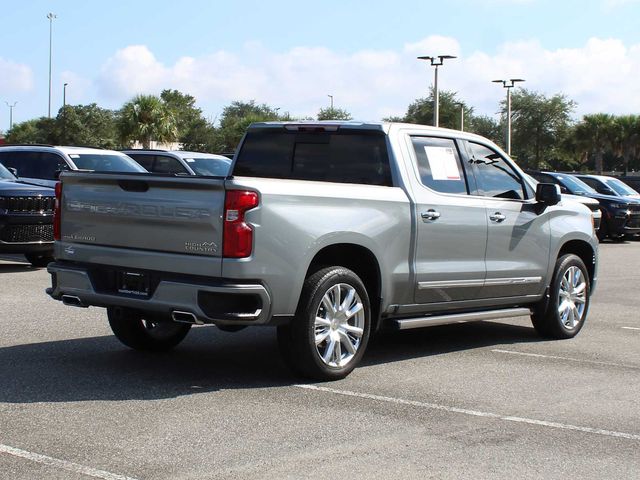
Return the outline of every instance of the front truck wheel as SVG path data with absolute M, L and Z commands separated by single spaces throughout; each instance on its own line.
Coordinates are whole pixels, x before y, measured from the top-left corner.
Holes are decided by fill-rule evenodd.
M 284 359 L 293 370 L 304 376 L 323 381 L 340 379 L 348 375 L 361 360 L 368 342 L 371 325 L 371 314 L 369 297 L 366 288 L 358 276 L 352 271 L 342 267 L 335 266 L 321 269 L 307 278 L 304 284 L 296 315 L 290 324 L 278 327 L 278 343 Z
M 557 339 L 565 339 L 574 337 L 583 326 L 587 316 L 590 297 L 590 286 L 588 272 L 584 263 L 579 257 L 573 254 L 568 254 L 562 256 L 557 260 L 550 288 L 550 297 L 535 308 L 532 317 L 532 322 L 537 332 L 543 337 Z
M 108 307 L 107 313 L 110 326 L 115 336 L 124 344 L 133 349 L 143 351 L 167 351 L 179 344 L 189 332 L 191 325 L 178 323 L 146 313 L 118 307 Z

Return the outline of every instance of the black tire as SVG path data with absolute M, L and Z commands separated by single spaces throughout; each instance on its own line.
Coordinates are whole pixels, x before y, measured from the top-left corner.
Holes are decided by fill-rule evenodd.
M 562 255 L 557 261 L 550 287 L 549 298 L 542 301 L 537 307 L 532 315 L 532 323 L 537 332 L 545 338 L 558 339 L 566 339 L 574 337 L 582 328 L 587 317 L 590 299 L 590 282 L 587 269 L 582 259 L 573 254 Z M 575 280 L 573 273 L 579 270 L 581 276 L 579 280 Z M 561 305 L 565 305 L 566 317 L 560 313 Z M 578 288 L 568 286 L 574 283 L 579 283 Z M 568 289 L 574 293 L 581 290 L 582 294 L 567 293 Z M 580 297 L 584 301 L 577 301 Z M 561 304 L 560 298 L 564 299 Z
M 290 368 L 300 375 L 316 380 L 325 381 L 337 380 L 346 377 L 359 363 L 366 349 L 371 329 L 371 313 L 369 297 L 366 288 L 358 276 L 352 271 L 344 267 L 332 266 L 318 271 L 308 277 L 305 281 L 295 317 L 290 324 L 278 326 L 278 342 L 282 356 Z M 323 301 L 324 296 L 336 299 L 339 306 L 334 317 Z M 327 325 L 317 326 L 317 316 L 326 321 Z M 354 293 L 347 306 L 347 298 L 341 298 L 342 293 L 350 297 L 352 289 Z M 316 336 L 326 338 L 316 346 Z M 323 360 L 322 350 L 329 360 Z M 356 312 L 349 316 L 347 312 Z M 327 320 L 330 316 L 334 321 Z M 353 350 L 346 348 L 350 345 Z
M 49 253 L 26 253 L 25 257 L 31 264 L 35 268 L 43 268 L 47 266 L 51 262 L 54 260 L 52 255 Z
M 156 316 L 133 310 L 116 307 L 108 307 L 107 313 L 110 326 L 115 336 L 125 345 L 133 349 L 141 351 L 152 351 L 157 352 L 170 350 L 180 343 L 189 332 L 191 325 L 174 322 L 168 319 L 161 319 Z

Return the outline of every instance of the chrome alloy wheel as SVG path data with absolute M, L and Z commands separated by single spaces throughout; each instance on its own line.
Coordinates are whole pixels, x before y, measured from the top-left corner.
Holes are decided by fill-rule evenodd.
M 587 285 L 586 280 L 581 269 L 575 266 L 571 266 L 565 272 L 561 281 L 558 299 L 558 313 L 565 328 L 571 330 L 577 327 L 583 319 L 586 303 L 586 295 Z
M 365 325 L 365 313 L 361 298 L 353 286 L 341 282 L 329 288 L 324 295 L 317 310 L 314 324 L 316 349 L 319 356 L 326 365 L 333 367 L 342 367 L 348 364 L 354 357 L 360 347 Z

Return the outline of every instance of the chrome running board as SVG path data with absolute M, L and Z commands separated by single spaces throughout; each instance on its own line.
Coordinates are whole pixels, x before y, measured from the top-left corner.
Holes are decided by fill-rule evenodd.
M 503 309 L 479 312 L 461 313 L 442 315 L 438 315 L 415 318 L 397 319 L 393 319 L 388 322 L 400 330 L 442 325 L 487 320 L 525 316 L 530 316 L 531 312 L 529 308 L 511 308 L 509 309 Z

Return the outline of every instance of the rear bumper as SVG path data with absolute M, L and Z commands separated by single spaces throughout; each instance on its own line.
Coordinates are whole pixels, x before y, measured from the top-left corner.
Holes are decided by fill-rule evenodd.
M 160 273 L 148 272 L 157 279 L 150 294 L 145 297 L 121 293 L 113 289 L 106 291 L 103 278 L 97 278 L 105 272 L 100 267 L 81 265 L 64 262 L 49 263 L 47 269 L 52 277 L 52 287 L 46 290 L 52 298 L 77 306 L 120 307 L 152 312 L 169 317 L 176 311 L 180 318 L 185 318 L 185 314 L 193 314 L 194 323 L 203 324 L 236 325 L 261 325 L 268 324 L 270 320 L 271 298 L 266 288 L 258 283 L 241 283 L 230 280 L 183 276 L 175 277 L 164 276 Z

